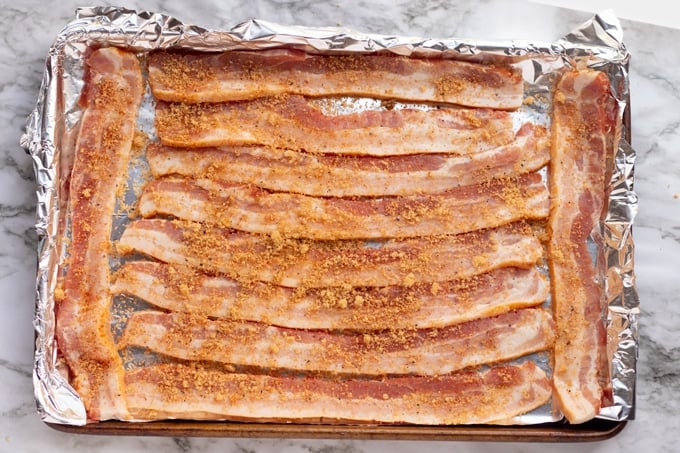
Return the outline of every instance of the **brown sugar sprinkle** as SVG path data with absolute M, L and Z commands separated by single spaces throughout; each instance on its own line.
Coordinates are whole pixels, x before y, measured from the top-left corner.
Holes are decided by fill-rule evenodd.
M 386 215 L 396 217 L 404 221 L 409 224 L 418 224 L 424 219 L 440 216 L 446 216 L 447 213 L 441 205 L 440 200 L 436 197 L 423 197 L 411 201 L 407 201 L 400 199 L 394 199 L 386 204 L 384 210 Z
M 468 125 L 472 128 L 479 128 L 483 126 L 483 121 L 477 116 L 476 112 L 472 111 L 466 111 L 464 117 Z M 488 131 L 484 131 L 484 132 L 488 134 Z M 489 137 L 484 137 L 487 138 Z
M 336 71 L 367 71 L 372 68 L 367 62 L 366 57 L 351 55 L 329 56 L 323 59 L 323 65 L 327 68 Z
M 184 242 L 191 253 L 197 256 L 210 256 L 210 251 L 220 250 L 224 250 L 227 240 L 220 235 L 215 233 L 211 227 L 196 222 L 177 220 L 172 222 L 182 229 L 183 237 Z
M 367 72 L 372 69 L 365 57 L 350 55 L 337 55 L 333 56 L 324 56 L 318 59 L 314 59 L 313 62 L 307 62 L 311 65 L 310 70 L 314 72 L 324 72 L 328 71 L 344 73 L 347 82 L 355 82 Z M 239 78 L 251 81 L 257 81 L 266 80 L 267 77 L 271 77 L 271 73 L 277 73 L 277 68 L 262 65 L 262 61 L 256 61 L 253 59 L 248 59 L 240 58 L 238 69 Z
M 188 299 L 194 291 L 196 287 L 196 282 L 200 278 L 198 273 L 194 269 L 187 267 L 182 267 L 178 268 L 171 265 L 167 267 L 167 274 L 169 278 L 167 280 L 171 286 L 177 289 L 177 293 Z
M 501 195 L 502 199 L 513 209 L 521 213 L 526 217 L 527 207 L 527 202 L 524 195 L 517 184 L 513 184 L 513 179 L 506 179 L 509 183 L 504 185 Z
M 126 107 L 125 98 L 125 87 L 121 86 L 117 81 L 109 78 L 106 78 L 96 81 L 96 88 L 93 89 L 97 94 L 93 101 L 95 107 L 100 108 L 119 113 L 123 113 L 123 109 Z
M 252 60 L 246 60 L 242 62 L 242 70 L 239 74 L 239 78 L 246 80 L 253 81 L 266 81 L 266 70 Z
M 146 147 L 149 141 L 149 138 L 146 133 L 140 130 L 136 130 L 133 137 L 132 146 L 132 151 L 141 154 Z
M 435 87 L 437 95 L 442 98 L 457 94 L 471 86 L 487 86 L 495 88 L 501 87 L 505 82 L 504 77 L 492 71 L 479 71 L 475 69 L 469 69 L 455 75 L 445 74 L 439 77 L 435 81 Z M 507 67 L 498 67 L 494 69 L 504 69 L 505 75 L 509 77 L 515 76 L 511 68 Z
M 103 143 L 105 148 L 114 147 L 124 139 L 119 129 L 116 124 L 112 124 L 106 126 L 103 131 L 102 138 Z
M 59 301 L 63 300 L 65 296 L 65 292 L 62 286 L 57 286 L 54 290 L 54 297 L 55 301 L 59 302 Z
M 176 134 L 177 124 L 182 129 L 186 130 L 186 138 L 189 139 L 199 133 L 207 131 L 219 125 L 216 122 L 214 113 L 219 110 L 219 106 L 208 104 L 197 104 L 167 103 L 168 108 L 163 111 L 163 115 L 156 115 L 156 127 L 160 130 L 173 130 Z
M 295 304 L 304 297 L 310 297 L 315 303 L 311 310 L 324 310 L 333 309 L 343 311 L 344 315 L 356 329 L 373 329 L 377 325 L 395 325 L 397 321 L 416 313 L 420 308 L 422 303 L 419 294 L 424 288 L 420 285 L 412 287 L 409 291 L 399 291 L 398 297 L 395 297 L 394 288 L 378 288 L 368 291 L 360 288 L 346 287 L 330 287 L 310 290 L 298 289 L 289 304 Z
M 200 88 L 205 84 L 216 81 L 215 69 L 208 65 L 203 60 L 190 59 L 182 55 L 176 54 L 166 54 L 166 58 L 162 60 L 161 69 L 156 76 L 161 85 L 172 86 L 178 90 L 185 91 L 193 91 Z
M 229 250 L 231 261 L 235 267 L 241 267 L 249 269 L 261 269 L 271 263 L 283 270 L 297 261 L 309 250 L 309 241 L 285 238 L 279 234 L 275 233 L 266 241 L 262 241 L 254 246 L 233 246 L 229 240 L 230 230 L 216 230 L 211 226 L 189 221 L 177 220 L 172 222 L 183 230 L 183 239 L 189 255 L 208 257 L 214 256 L 216 251 Z M 218 270 L 242 282 L 248 283 L 249 279 L 243 279 L 238 272 L 235 272 L 231 269 L 223 269 L 221 263 L 215 262 L 207 270 Z
M 409 273 L 404 279 L 403 285 L 407 287 L 407 288 L 413 286 L 413 285 L 416 281 L 415 275 L 413 273 Z
M 457 94 L 466 89 L 467 85 L 466 81 L 457 76 L 449 75 L 442 75 L 436 79 L 434 83 L 436 92 L 438 97 L 445 98 Z

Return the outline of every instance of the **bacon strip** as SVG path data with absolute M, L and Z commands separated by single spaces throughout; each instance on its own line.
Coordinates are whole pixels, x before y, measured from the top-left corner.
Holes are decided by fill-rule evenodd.
M 320 196 L 340 197 L 353 196 L 385 196 L 441 193 L 454 187 L 473 185 L 489 179 L 513 177 L 540 169 L 548 163 L 550 155 L 550 142 L 545 128 L 527 122 L 518 132 L 513 142 L 487 151 L 464 156 L 431 154 L 423 155 L 379 157 L 314 155 L 295 151 L 256 146 L 195 149 L 166 147 L 156 144 L 150 145 L 146 151 L 152 174 L 156 177 L 179 175 L 250 184 L 270 190 Z
M 591 70 L 567 72 L 558 82 L 554 96 L 551 173 L 551 195 L 555 201 L 549 221 L 550 236 L 549 253 L 554 310 L 559 334 L 555 350 L 554 382 L 557 399 L 564 414 L 571 423 L 583 423 L 598 414 L 604 394 L 603 381 L 607 375 L 606 354 L 606 335 L 602 312 L 603 297 L 602 273 L 597 265 L 593 264 L 587 243 L 588 238 L 597 226 L 605 204 L 605 192 L 607 180 L 606 167 L 608 155 L 614 148 L 617 119 L 617 106 L 610 94 L 608 77 L 603 73 Z
M 155 52 L 149 56 L 149 79 L 154 96 L 161 100 L 192 103 L 244 100 L 283 94 L 296 94 L 310 96 L 357 96 L 414 101 L 429 101 L 453 103 L 467 106 L 500 109 L 515 109 L 521 106 L 523 99 L 523 78 L 520 70 L 514 67 L 476 64 L 453 60 L 411 58 L 393 55 L 331 56 L 312 55 L 289 49 L 255 51 L 240 51 L 194 54 L 170 52 Z
M 146 219 L 130 223 L 118 243 L 118 251 L 125 254 L 138 252 L 172 264 L 188 265 L 205 271 L 221 273 L 233 278 L 264 281 L 290 287 L 369 286 L 411 285 L 415 283 L 456 280 L 487 272 L 496 268 L 509 266 L 530 267 L 543 256 L 542 246 L 527 227 L 521 224 L 452 236 L 445 236 L 367 243 L 356 241 L 336 241 L 332 242 L 286 239 L 274 234 L 270 237 L 226 230 L 187 221 L 173 221 L 158 219 Z
M 222 104 L 183 104 L 158 102 L 156 109 L 156 129 L 162 143 L 169 146 L 202 147 L 229 145 L 261 145 L 319 153 L 384 156 L 429 153 L 448 153 L 465 155 L 488 150 L 513 141 L 512 118 L 508 112 L 479 109 L 444 108 L 433 110 L 410 109 L 388 110 L 373 110 L 341 115 L 326 115 L 313 103 L 300 96 L 281 97 Z
M 528 412 L 546 403 L 551 395 L 550 382 L 543 371 L 531 361 L 517 366 L 500 366 L 481 372 L 468 372 L 436 377 L 421 377 L 413 376 L 385 378 L 380 380 L 353 380 L 331 381 L 313 377 L 272 376 L 228 373 L 194 364 L 169 364 L 152 366 L 128 371 L 126 377 L 126 398 L 131 414 L 140 419 L 184 418 L 191 419 L 222 419 L 260 421 L 358 422 L 405 423 L 432 425 L 491 423 Z
M 124 181 L 135 128 L 136 114 L 143 91 L 140 68 L 136 55 L 113 48 L 104 48 L 92 52 L 85 61 L 84 86 L 80 101 L 84 108 L 71 176 L 69 198 L 71 238 L 66 261 L 55 293 L 56 307 L 56 334 L 59 350 L 63 355 L 72 374 L 71 383 L 83 401 L 89 419 L 126 418 L 126 409 L 119 396 L 122 392 L 123 368 L 109 327 L 110 283 L 108 256 L 112 223 L 111 213 L 114 209 L 117 189 Z
M 554 327 L 550 313 L 542 309 L 523 309 L 509 312 L 490 318 L 484 318 L 443 328 L 419 330 L 409 329 L 382 331 L 370 333 L 343 333 L 318 330 L 298 330 L 259 324 L 210 319 L 199 315 L 149 311 L 137 312 L 130 316 L 120 342 L 121 347 L 138 346 L 163 355 L 184 360 L 223 362 L 227 364 L 278 369 L 366 375 L 395 375 L 399 374 L 442 375 L 466 368 L 508 360 L 553 347 Z
M 214 224 L 247 232 L 269 234 L 277 232 L 289 237 L 329 240 L 344 239 L 373 239 L 411 237 L 460 233 L 499 226 L 519 220 L 547 218 L 549 211 L 549 194 L 540 174 L 532 173 L 517 178 L 492 181 L 478 185 L 459 188 L 437 195 L 423 196 L 350 199 L 332 199 L 285 193 L 272 193 L 261 189 L 232 183 L 170 178 L 154 180 L 147 184 L 138 204 L 139 213 L 146 218 L 161 215 Z
M 117 274 L 112 291 L 137 297 L 164 309 L 213 317 L 260 322 L 285 327 L 307 329 L 378 330 L 397 328 L 436 328 L 500 314 L 515 309 L 539 305 L 547 299 L 549 288 L 547 280 L 535 269 L 503 268 L 462 281 L 415 285 L 409 288 L 398 286 L 379 288 L 334 288 L 312 289 L 300 293 L 292 289 L 260 283 L 243 284 L 231 279 L 199 273 L 189 268 L 145 261 L 132 261 L 124 264 Z

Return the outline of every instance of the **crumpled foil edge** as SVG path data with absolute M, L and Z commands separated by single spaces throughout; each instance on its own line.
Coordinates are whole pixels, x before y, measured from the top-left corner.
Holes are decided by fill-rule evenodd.
M 115 7 L 78 8 L 75 19 L 64 27 L 49 50 L 36 108 L 28 118 L 20 143 L 32 157 L 37 184 L 36 228 L 39 235 L 34 326 L 36 337 L 33 379 L 38 411 L 45 422 L 83 426 L 87 421 L 84 407 L 77 394 L 57 369 L 57 350 L 55 342 L 54 289 L 56 281 L 57 234 L 59 214 L 59 152 L 61 137 L 57 132 L 75 124 L 79 117 L 78 109 L 68 110 L 77 103 L 77 96 L 65 100 L 62 88 L 70 82 L 63 76 L 65 55 L 82 53 L 87 46 L 97 43 L 125 47 L 141 52 L 170 47 L 182 47 L 208 51 L 240 49 L 261 49 L 285 45 L 313 52 L 372 52 L 383 50 L 402 55 L 427 56 L 437 54 L 473 61 L 500 60 L 514 62 L 531 62 L 531 58 L 554 59 L 553 67 L 586 65 L 606 72 L 612 82 L 612 92 L 618 101 L 621 115 L 627 110 L 629 97 L 628 64 L 630 56 L 623 43 L 622 28 L 612 12 L 602 12 L 555 43 L 539 43 L 526 41 L 440 40 L 366 34 L 340 28 L 318 28 L 286 26 L 255 19 L 237 25 L 229 31 L 215 31 L 184 23 L 167 15 Z M 632 228 L 637 209 L 637 197 L 633 189 L 636 152 L 630 147 L 630 131 L 624 121 L 610 184 L 609 208 L 600 232 L 606 251 L 607 281 L 605 291 L 608 304 L 606 316 L 611 362 L 613 402 L 601 410 L 598 418 L 620 421 L 634 418 L 636 367 L 638 352 L 638 333 L 639 299 L 635 284 Z M 533 82 L 544 74 L 539 64 L 534 66 Z

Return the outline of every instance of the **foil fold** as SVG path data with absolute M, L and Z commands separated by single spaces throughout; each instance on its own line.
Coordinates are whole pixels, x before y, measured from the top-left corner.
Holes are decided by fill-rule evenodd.
M 501 41 L 434 39 L 366 34 L 340 28 L 318 28 L 286 26 L 259 20 L 251 20 L 237 25 L 228 31 L 216 31 L 185 23 L 166 15 L 115 7 L 79 8 L 74 20 L 64 27 L 49 50 L 36 108 L 27 120 L 21 144 L 31 156 L 37 181 L 37 200 L 36 227 L 39 237 L 34 326 L 36 337 L 33 379 L 38 411 L 45 422 L 83 426 L 87 421 L 84 406 L 60 370 L 55 338 L 54 293 L 59 255 L 57 233 L 64 200 L 60 200 L 61 162 L 67 157 L 81 113 L 78 102 L 82 81 L 82 58 L 89 46 L 121 46 L 143 53 L 158 49 L 183 48 L 201 51 L 254 50 L 285 46 L 316 53 L 362 53 L 385 51 L 405 56 L 441 56 L 480 62 L 499 61 L 517 64 L 523 69 L 528 95 L 549 99 L 552 74 L 564 68 L 588 66 L 606 72 L 611 81 L 611 91 L 618 101 L 622 118 L 628 114 L 629 87 L 628 72 L 629 54 L 623 42 L 623 33 L 617 18 L 610 12 L 603 12 L 555 42 Z M 634 191 L 635 152 L 630 145 L 629 121 L 622 121 L 621 138 L 614 158 L 607 215 L 595 236 L 601 237 L 605 248 L 608 351 L 610 360 L 613 392 L 611 404 L 603 407 L 597 418 L 620 421 L 634 418 L 636 367 L 638 352 L 638 331 L 639 301 L 635 283 L 632 227 L 637 211 L 637 198 Z M 538 102 L 538 112 L 527 111 L 528 117 L 545 115 L 550 105 Z M 552 420 L 530 415 L 516 422 L 533 423 Z

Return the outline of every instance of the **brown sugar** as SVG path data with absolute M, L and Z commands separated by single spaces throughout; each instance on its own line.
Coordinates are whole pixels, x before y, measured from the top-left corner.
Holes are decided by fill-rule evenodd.
M 216 80 L 215 72 L 213 68 L 202 61 L 193 59 L 191 57 L 178 54 L 165 54 L 161 66 L 161 70 L 156 77 L 162 86 L 172 87 L 180 91 L 190 92 Z

